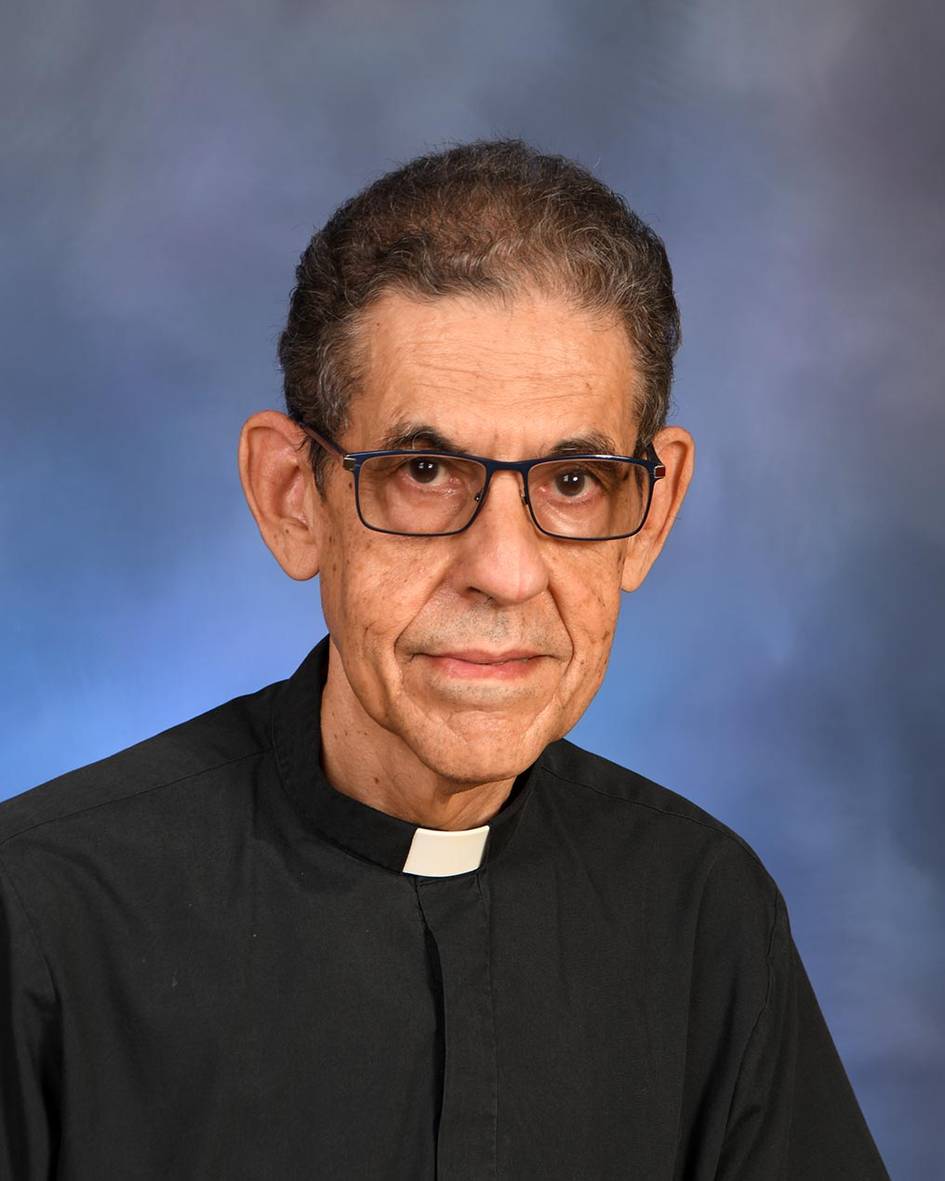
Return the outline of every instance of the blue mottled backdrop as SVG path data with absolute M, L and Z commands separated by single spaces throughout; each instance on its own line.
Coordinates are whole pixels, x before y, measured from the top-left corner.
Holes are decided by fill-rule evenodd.
M 299 251 L 340 200 L 395 164 L 451 140 L 510 133 L 578 159 L 619 190 L 668 242 L 685 327 L 672 416 L 697 439 L 696 476 L 668 546 L 641 591 L 626 597 L 608 682 L 572 737 L 692 798 L 745 836 L 784 890 L 798 944 L 864 1111 L 895 1179 L 923 1181 L 945 1177 L 942 1118 L 945 1107 L 945 756 L 943 702 L 945 331 L 945 15 L 940 4 L 877 0 L 481 1 L 470 5 L 364 0 L 320 4 L 32 2 L 7 9 L 0 70 L 3 128 L 0 472 L 1 796 L 13 794 L 290 673 L 323 631 L 316 584 L 289 581 L 263 546 L 240 491 L 235 457 L 239 425 L 253 410 L 281 404 L 275 350 Z

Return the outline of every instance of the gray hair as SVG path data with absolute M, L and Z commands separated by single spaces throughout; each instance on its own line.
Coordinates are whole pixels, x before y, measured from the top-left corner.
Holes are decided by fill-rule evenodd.
M 278 345 L 287 415 L 337 440 L 344 433 L 351 396 L 363 381 L 362 312 L 388 290 L 423 299 L 471 293 L 508 303 L 526 287 L 562 296 L 586 313 L 625 324 L 642 380 L 639 398 L 632 410 L 637 420 L 637 450 L 641 450 L 666 423 L 675 353 L 682 338 L 670 267 L 662 240 L 628 206 L 622 198 L 578 163 L 559 155 L 543 154 L 520 139 L 493 139 L 460 144 L 416 158 L 387 173 L 344 202 L 312 237 L 299 262 L 286 325 Z M 308 443 L 317 486 L 323 491 L 325 455 L 314 441 Z

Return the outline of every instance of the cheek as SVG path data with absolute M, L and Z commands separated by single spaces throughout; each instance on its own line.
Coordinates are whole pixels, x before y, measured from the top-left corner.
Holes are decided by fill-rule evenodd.
M 561 614 L 572 641 L 573 651 L 570 673 L 575 681 L 599 683 L 606 668 L 620 607 L 620 580 L 623 564 L 622 554 L 619 565 L 615 564 L 611 555 L 602 555 L 584 563 L 575 562 L 557 581 L 561 589 L 557 597 Z
M 382 649 L 381 655 L 389 651 L 394 641 L 420 611 L 433 590 L 427 566 L 419 562 L 416 553 L 407 551 L 394 540 L 362 530 L 354 536 L 347 532 L 337 534 L 324 563 L 321 578 L 321 592 L 323 612 L 328 628 L 337 639 L 365 654 Z

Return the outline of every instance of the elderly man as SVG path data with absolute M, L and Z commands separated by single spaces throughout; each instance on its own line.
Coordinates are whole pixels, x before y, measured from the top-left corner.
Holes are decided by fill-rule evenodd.
M 292 579 L 319 577 L 327 633 L 291 676 L 14 798 L 0 809 L 3 954 L 1 1176 L 75 1179 L 574 1179 L 864 1181 L 887 1177 L 797 953 L 783 896 L 753 850 L 731 829 L 678 794 L 564 740 L 603 682 L 622 592 L 638 589 L 665 542 L 694 470 L 693 438 L 665 420 L 679 320 L 663 243 L 611 191 L 574 163 L 507 139 L 462 145 L 409 162 L 341 206 L 303 253 L 280 350 L 288 415 L 264 410 L 244 423 L 238 452 L 242 486 L 265 543 Z

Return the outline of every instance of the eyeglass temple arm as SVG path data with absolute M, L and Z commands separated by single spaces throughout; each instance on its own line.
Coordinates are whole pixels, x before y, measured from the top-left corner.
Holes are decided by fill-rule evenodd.
M 659 458 L 652 443 L 647 443 L 644 449 L 645 457 L 655 462 L 653 470 L 653 477 L 654 481 L 665 477 L 666 473 L 666 468 Z
M 316 442 L 324 449 L 337 456 L 341 461 L 346 453 L 342 448 L 313 429 L 301 423 L 296 422 L 299 428 Z

